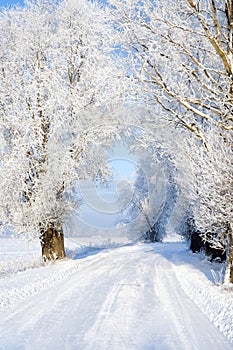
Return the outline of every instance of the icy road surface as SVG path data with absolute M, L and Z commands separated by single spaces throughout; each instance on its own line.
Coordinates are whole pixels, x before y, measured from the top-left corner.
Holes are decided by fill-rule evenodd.
M 133 350 L 171 350 L 224 350 L 233 349 L 233 346 L 187 295 L 177 279 L 176 266 L 167 252 L 170 246 L 165 244 L 147 245 L 127 246 L 115 249 L 108 249 L 78 260 L 68 260 L 52 265 L 31 269 L 2 277 L 0 281 L 1 285 L 0 306 L 2 310 L 0 314 L 0 349 L 17 350 Z M 187 277 L 184 272 L 183 279 Z

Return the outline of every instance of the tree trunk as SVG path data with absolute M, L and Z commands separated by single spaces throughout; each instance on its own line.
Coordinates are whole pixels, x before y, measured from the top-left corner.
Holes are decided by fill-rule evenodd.
M 230 283 L 233 283 L 233 234 L 232 229 L 229 235 L 230 236 L 229 239 L 229 251 L 228 262 L 230 270 Z
M 226 269 L 225 274 L 224 283 L 228 284 L 229 282 L 232 283 L 233 283 L 233 233 L 232 226 L 230 223 L 229 227 L 228 236 L 228 252 L 227 256 Z
M 149 232 L 149 236 L 150 242 L 156 242 L 160 241 L 158 239 L 158 234 L 155 228 L 155 226 L 154 226 L 150 228 Z
M 44 261 L 54 261 L 56 260 L 65 258 L 64 239 L 63 229 L 58 229 L 52 225 L 51 225 L 45 229 L 41 229 L 41 235 L 40 239 L 42 250 L 42 256 Z

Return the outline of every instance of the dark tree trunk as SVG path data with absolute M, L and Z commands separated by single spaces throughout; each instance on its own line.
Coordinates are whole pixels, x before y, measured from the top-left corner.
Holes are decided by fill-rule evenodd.
M 44 261 L 54 261 L 56 260 L 65 258 L 64 239 L 63 229 L 58 229 L 52 225 L 51 225 L 45 229 L 41 229 L 41 234 L 40 239 L 42 250 L 42 256 Z
M 158 238 L 158 233 L 155 227 L 155 223 L 150 229 L 147 234 L 149 238 L 150 242 L 159 242 L 160 240 Z
M 232 224 L 229 224 L 229 226 L 227 234 L 227 254 L 226 269 L 225 274 L 224 283 L 233 283 L 233 233 Z
M 228 258 L 228 262 L 227 262 L 230 267 L 230 283 L 233 283 L 233 234 L 232 230 L 229 234 L 229 249 Z

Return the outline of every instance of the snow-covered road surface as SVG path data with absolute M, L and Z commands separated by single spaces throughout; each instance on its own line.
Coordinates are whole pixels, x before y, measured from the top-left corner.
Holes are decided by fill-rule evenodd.
M 233 349 L 233 345 L 224 336 L 209 320 L 183 290 L 177 278 L 174 264 L 167 253 L 167 244 L 139 245 L 106 250 L 80 260 L 68 260 L 54 265 L 27 270 L 4 278 L 0 280 L 3 293 L 0 297 L 0 302 L 4 300 L 0 317 L 0 349 L 17 350 L 127 350 L 135 349 L 146 350 L 192 350 L 224 350 Z M 7 293 L 10 297 L 6 299 Z

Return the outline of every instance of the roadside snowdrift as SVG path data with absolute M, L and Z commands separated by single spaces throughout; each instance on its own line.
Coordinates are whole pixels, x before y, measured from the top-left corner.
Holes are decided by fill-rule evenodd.
M 22 247 L 19 242 L 13 247 L 14 241 L 2 241 L 0 261 L 4 263 L 4 273 L 0 275 L 0 348 L 10 350 L 27 349 L 66 350 L 133 350 L 137 349 L 144 350 L 198 350 L 202 349 L 221 350 L 233 350 L 233 302 L 232 289 L 224 289 L 223 286 L 214 284 L 214 276 L 220 274 L 221 264 L 211 264 L 201 256 L 190 253 L 183 242 L 175 243 L 126 245 L 115 249 L 110 241 L 100 244 L 94 243 L 88 238 L 87 244 L 68 241 L 70 258 L 55 264 L 44 265 L 39 258 L 40 248 L 34 244 Z M 7 257 L 9 257 L 9 266 L 7 270 Z M 215 268 L 215 275 L 210 271 Z M 17 260 L 22 262 L 20 267 Z

